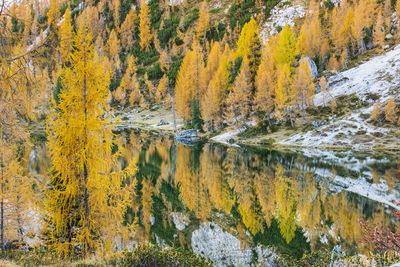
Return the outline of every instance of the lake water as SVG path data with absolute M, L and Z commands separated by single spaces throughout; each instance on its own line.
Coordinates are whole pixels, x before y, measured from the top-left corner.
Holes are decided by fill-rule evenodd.
M 211 143 L 198 143 L 193 146 L 186 146 L 177 142 L 172 136 L 142 131 L 128 130 L 118 133 L 118 147 L 121 151 L 120 166 L 125 167 L 128 161 L 135 160 L 138 168 L 137 175 L 138 186 L 133 210 L 128 211 L 127 220 L 132 220 L 136 216 L 140 219 L 135 239 L 141 242 L 146 240 L 164 245 L 187 248 L 213 259 L 221 265 L 247 265 L 255 261 L 267 260 L 275 251 L 298 257 L 306 250 L 324 247 L 331 249 L 338 244 L 347 253 L 367 253 L 369 249 L 362 245 L 359 219 L 363 217 L 377 223 L 391 223 L 391 201 L 400 198 L 397 182 L 399 178 L 398 157 L 378 152 L 368 154 L 353 152 L 332 152 L 312 150 L 282 152 L 250 148 L 234 148 Z M 45 148 L 38 146 L 29 167 L 33 173 L 45 174 L 50 166 Z

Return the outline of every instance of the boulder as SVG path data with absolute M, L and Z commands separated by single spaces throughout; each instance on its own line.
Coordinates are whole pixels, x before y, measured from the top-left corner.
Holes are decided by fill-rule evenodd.
M 168 125 L 170 123 L 164 119 L 161 119 L 157 125 L 158 126 Z
M 188 130 L 180 132 L 176 135 L 176 140 L 181 143 L 185 145 L 191 146 L 198 142 L 198 134 L 196 130 L 190 129 L 192 130 Z
M 191 129 L 190 130 L 186 130 L 178 133 L 176 136 L 177 139 L 188 139 L 197 138 L 198 136 L 197 130 Z
M 315 63 L 311 58 L 307 57 L 305 58 L 307 59 L 311 74 L 311 78 L 315 78 L 318 74 L 318 69 Z

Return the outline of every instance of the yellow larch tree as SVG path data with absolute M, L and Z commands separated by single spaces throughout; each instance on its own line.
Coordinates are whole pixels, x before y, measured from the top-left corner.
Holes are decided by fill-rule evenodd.
M 279 35 L 277 46 L 274 52 L 274 57 L 278 65 L 282 66 L 283 65 L 287 65 L 289 66 L 291 70 L 293 70 L 293 66 L 296 60 L 295 58 L 296 56 L 296 44 L 293 32 L 289 26 L 287 24 Z
M 326 102 L 327 104 L 326 98 L 327 100 L 327 93 L 329 96 L 329 88 L 327 80 L 324 75 L 320 80 L 319 84 L 320 86 L 320 91 L 322 95 L 323 99 L 323 106 L 326 107 Z
M 315 86 L 313 82 L 311 77 L 311 73 L 308 60 L 304 57 L 300 60 L 300 64 L 296 71 L 296 74 L 293 85 L 296 95 L 297 93 L 296 101 L 299 108 L 302 112 L 304 119 L 305 115 L 305 109 L 312 104 L 312 97 L 315 93 Z
M 340 70 L 340 66 L 338 61 L 337 60 L 336 55 L 331 55 L 331 56 L 328 63 L 328 68 L 329 70 L 338 71 Z
M 119 28 L 120 24 L 120 18 L 119 20 L 120 14 L 119 15 L 120 9 L 120 0 L 112 0 L 112 4 L 111 4 L 113 11 L 114 22 L 116 26 L 116 28 Z
M 373 6 L 369 3 L 372 3 L 372 1 L 364 0 L 360 0 L 356 5 L 354 9 L 354 18 L 353 16 L 354 21 L 352 22 L 351 29 L 352 34 L 357 43 L 359 51 L 363 53 L 366 49 L 364 41 L 364 29 L 370 27 L 372 23 L 372 17 L 373 16 L 369 15 L 373 13 Z
M 57 23 L 60 16 L 59 8 L 57 0 L 50 0 L 50 5 L 49 10 L 47 14 L 48 20 L 48 25 L 55 30 L 56 30 L 57 26 Z
M 121 44 L 122 46 L 127 48 L 128 49 L 132 49 L 134 45 L 134 36 L 136 28 L 135 23 L 137 19 L 136 9 L 132 8 L 131 8 L 124 21 L 121 26 L 120 30 L 121 40 Z
M 115 62 L 116 58 L 118 58 L 120 50 L 120 44 L 116 31 L 113 29 L 110 34 L 107 43 L 107 48 L 110 58 L 114 60 Z
M 390 122 L 394 124 L 398 121 L 398 117 L 397 112 L 398 114 L 399 110 L 394 100 L 394 98 L 390 98 L 387 103 L 385 107 L 385 117 L 386 121 Z
M 238 125 L 240 118 L 244 123 L 251 109 L 251 91 L 252 89 L 250 77 L 250 69 L 247 60 L 245 59 L 242 64 L 239 74 L 235 81 L 233 88 L 228 97 L 228 117 L 231 121 L 235 121 Z
M 277 77 L 278 77 L 276 90 L 275 91 L 275 101 L 276 109 L 278 117 L 281 117 L 283 111 L 288 115 L 293 128 L 294 126 L 292 116 L 292 105 L 295 104 L 296 94 L 293 89 L 292 82 L 293 84 L 293 79 L 289 65 L 286 64 L 279 67 Z
M 272 37 L 266 44 L 264 47 L 261 62 L 257 74 L 255 82 L 256 88 L 255 103 L 257 107 L 260 111 L 264 112 L 269 120 L 269 116 L 274 109 L 274 103 L 276 83 L 277 79 L 276 62 L 274 56 L 274 51 L 276 44 L 277 39 Z
M 192 48 L 185 56 L 179 71 L 178 74 L 175 90 L 176 104 L 176 110 L 178 114 L 182 116 L 186 119 L 189 119 L 191 115 L 191 101 L 195 98 L 199 100 L 201 95 L 200 94 L 201 89 L 200 82 L 200 75 L 204 66 L 203 55 L 198 41 L 194 40 Z
M 206 32 L 209 30 L 210 26 L 210 16 L 208 12 L 207 3 L 208 2 L 204 0 L 201 4 L 199 12 L 199 16 L 198 23 L 196 27 L 196 35 L 198 39 L 203 41 L 204 45 L 205 44 L 206 36 Z
M 400 25 L 400 1 L 397 1 L 396 4 L 395 8 L 396 14 L 398 21 L 398 25 Z
M 378 13 L 376 21 L 374 27 L 374 31 L 373 36 L 374 42 L 378 47 L 379 50 L 382 50 L 384 46 L 385 42 L 385 38 L 384 25 L 384 18 L 382 13 L 382 9 L 380 8 L 378 11 Z
M 156 90 L 155 97 L 156 103 L 161 103 L 166 96 L 168 89 L 168 85 L 169 81 L 168 77 L 164 74 L 162 78 L 160 80 Z
M 93 39 L 97 39 L 102 38 L 100 39 L 105 40 L 108 39 L 104 36 L 101 36 L 103 31 L 104 34 L 103 28 L 105 27 L 104 22 L 101 18 L 100 15 L 101 10 L 98 9 L 97 6 L 87 6 L 79 15 L 77 19 L 76 20 L 76 25 L 81 28 L 86 27 L 88 28 L 90 33 L 93 38 Z
M 49 189 L 46 193 L 45 203 L 48 220 L 50 235 L 50 244 L 60 255 L 69 256 L 73 254 L 75 246 L 80 246 L 82 255 L 87 255 L 100 249 L 104 252 L 112 248 L 114 237 L 121 235 L 130 228 L 123 226 L 124 215 L 128 206 L 132 203 L 133 189 L 135 182 L 130 179 L 136 170 L 133 161 L 122 171 L 116 171 L 118 153 L 113 153 L 113 124 L 109 115 L 110 108 L 106 102 L 109 94 L 108 87 L 110 75 L 105 72 L 101 62 L 95 59 L 90 34 L 85 30 L 79 30 L 74 39 L 73 49 L 70 55 L 70 66 L 64 68 L 62 74 L 62 88 L 59 97 L 60 101 L 50 114 L 47 127 L 48 143 L 52 163 Z
M 201 75 L 201 90 L 200 94 L 202 95 L 207 89 L 220 64 L 221 55 L 223 51 L 219 42 L 214 42 L 211 47 L 210 53 L 208 54 L 208 58 L 206 66 L 203 69 L 200 75 Z
M 277 64 L 277 85 L 275 89 L 275 103 L 277 114 L 280 117 L 283 110 L 289 116 L 292 127 L 294 127 L 293 123 L 292 112 L 292 105 L 295 104 L 296 94 L 293 89 L 293 79 L 294 65 L 296 58 L 296 46 L 294 35 L 290 27 L 286 25 L 280 34 L 278 39 L 276 48 L 274 52 L 274 58 Z
M 40 212 L 36 208 L 34 201 L 40 202 L 39 198 L 34 190 L 41 190 L 40 179 L 36 179 L 28 173 L 24 166 L 31 147 L 30 136 L 28 129 L 28 122 L 34 122 L 37 117 L 37 111 L 40 105 L 44 105 L 43 100 L 47 101 L 46 97 L 51 94 L 49 76 L 47 71 L 41 69 L 41 56 L 45 49 L 46 39 L 30 47 L 24 41 L 24 36 L 12 31 L 11 17 L 2 15 L 5 21 L 0 26 L 2 43 L 0 50 L 0 168 L 0 249 L 4 250 L 7 241 L 18 239 L 23 241 L 25 233 L 21 233 L 22 225 L 28 222 L 30 211 L 40 216 Z M 13 16 L 12 18 L 20 24 L 24 17 Z M 12 15 L 16 11 L 10 10 Z M 16 7 L 13 2 L 14 10 Z
M 61 23 L 59 30 L 60 46 L 60 50 L 61 62 L 64 62 L 67 57 L 69 54 L 72 47 L 73 35 L 73 31 L 71 14 L 69 8 L 67 8 L 64 14 L 64 18 L 62 22 Z
M 234 57 L 242 57 L 243 61 L 247 60 L 249 65 L 250 77 L 253 88 L 254 84 L 255 78 L 261 58 L 261 49 L 262 47 L 259 35 L 259 27 L 256 22 L 252 17 L 249 22 L 244 25 L 239 38 L 237 42 L 237 50 Z
M 384 3 L 383 13 L 384 17 L 384 23 L 387 30 L 390 30 L 392 25 L 392 4 L 391 6 L 392 1 L 390 0 L 385 0 Z
M 229 66 L 229 62 L 231 55 L 231 51 L 228 44 L 226 43 L 224 51 L 222 55 L 216 55 L 221 58 L 218 60 L 220 61 L 219 65 L 207 87 L 203 97 L 201 98 L 200 105 L 201 110 L 202 118 L 207 121 L 209 126 L 209 130 L 211 131 L 215 128 L 214 125 L 218 125 L 222 117 L 223 113 L 223 102 L 225 99 L 226 93 L 229 89 L 229 82 L 230 77 Z
M 371 116 L 371 120 L 376 121 L 378 122 L 380 119 L 380 117 L 382 113 L 381 104 L 380 106 L 380 102 L 378 99 L 374 104 L 373 111 L 372 109 Z
M 298 54 L 303 54 L 311 58 L 315 58 L 316 56 L 320 55 L 322 47 L 322 43 L 324 39 L 319 18 L 319 12 L 313 12 L 312 15 L 306 18 L 304 23 L 302 26 L 298 41 L 296 47 Z
M 141 0 L 141 5 L 140 12 L 139 16 L 140 20 L 139 28 L 140 32 L 139 31 L 140 44 L 141 48 L 147 51 L 149 50 L 151 44 L 152 36 L 151 30 L 150 11 L 148 6 L 145 0 Z
M 295 235 L 296 225 L 296 212 L 297 202 L 296 200 L 298 197 L 294 189 L 294 180 L 286 176 L 283 166 L 279 164 L 275 169 L 276 187 L 277 215 L 278 213 L 277 219 L 281 234 L 285 239 L 288 244 L 291 241 Z

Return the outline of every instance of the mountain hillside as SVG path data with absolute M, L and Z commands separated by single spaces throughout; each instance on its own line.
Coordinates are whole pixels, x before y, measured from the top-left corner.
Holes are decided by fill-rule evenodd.
M 400 0 L 40 0 L 0 1 L 0 265 L 84 265 L 93 258 L 89 266 L 214 266 L 242 265 L 247 266 L 328 266 L 389 264 L 399 260 L 400 136 Z

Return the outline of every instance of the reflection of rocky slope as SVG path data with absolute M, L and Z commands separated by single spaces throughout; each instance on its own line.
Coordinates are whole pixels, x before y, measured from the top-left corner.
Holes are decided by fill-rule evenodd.
M 314 101 L 315 105 L 322 106 L 324 97 L 326 102 L 335 97 L 354 94 L 358 97 L 360 101 L 370 105 L 369 107 L 361 108 L 348 115 L 338 118 L 334 118 L 328 123 L 316 129 L 303 133 L 296 134 L 280 142 L 280 144 L 310 147 L 329 147 L 334 146 L 345 147 L 355 149 L 371 149 L 375 147 L 400 148 L 400 141 L 394 130 L 374 126 L 367 121 L 372 110 L 373 98 L 378 97 L 380 102 L 384 104 L 391 97 L 398 97 L 400 93 L 400 45 L 392 50 L 380 56 L 374 58 L 354 68 L 350 69 L 330 78 L 328 81 L 330 85 L 330 94 L 323 95 L 322 93 L 316 95 Z
M 260 245 L 253 249 L 249 247 L 246 250 L 242 251 L 240 247 L 240 241 L 232 235 L 226 232 L 217 224 L 211 222 L 201 224 L 200 228 L 192 233 L 191 244 L 193 251 L 214 261 L 215 266 L 250 266 L 254 264 L 252 259 L 257 259 L 258 264 L 264 264 L 261 266 L 274 266 L 274 259 L 275 255 L 273 249 L 262 248 Z

